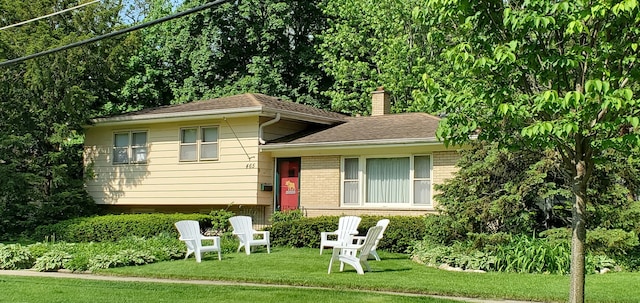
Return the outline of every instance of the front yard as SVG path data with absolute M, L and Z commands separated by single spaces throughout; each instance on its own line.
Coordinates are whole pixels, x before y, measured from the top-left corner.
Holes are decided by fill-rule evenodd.
M 222 261 L 218 261 L 215 254 L 206 255 L 202 263 L 198 264 L 192 259 L 162 262 L 140 266 L 131 266 L 100 270 L 98 274 L 165 278 L 232 281 L 293 285 L 330 287 L 338 290 L 357 289 L 381 290 L 470 297 L 525 300 L 549 302 L 565 302 L 568 296 L 569 276 L 558 275 L 499 273 L 482 273 L 450 272 L 427 267 L 413 262 L 404 254 L 393 254 L 381 252 L 382 261 L 369 260 L 373 271 L 361 276 L 356 274 L 353 268 L 347 266 L 344 272 L 340 272 L 335 264 L 331 274 L 327 274 L 330 253 L 319 255 L 318 249 L 302 248 L 287 248 L 275 247 L 270 255 L 263 250 L 258 250 L 248 256 L 243 253 L 224 253 Z M 640 296 L 640 273 L 610 273 L 602 275 L 587 275 L 586 296 L 587 302 L 636 302 Z

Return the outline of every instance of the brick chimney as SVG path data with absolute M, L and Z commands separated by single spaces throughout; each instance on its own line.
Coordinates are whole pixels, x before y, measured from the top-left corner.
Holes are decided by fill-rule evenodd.
M 376 89 L 376 91 L 372 92 L 372 109 L 371 116 L 385 115 L 390 114 L 391 105 L 390 104 L 390 95 L 383 89 L 385 88 L 381 86 Z

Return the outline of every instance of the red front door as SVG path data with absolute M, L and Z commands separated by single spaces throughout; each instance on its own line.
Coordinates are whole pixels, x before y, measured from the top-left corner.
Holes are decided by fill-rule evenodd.
M 279 190 L 280 211 L 281 211 L 298 209 L 299 195 L 299 171 L 300 163 L 299 159 L 284 159 L 280 160 L 278 168 L 280 189 Z

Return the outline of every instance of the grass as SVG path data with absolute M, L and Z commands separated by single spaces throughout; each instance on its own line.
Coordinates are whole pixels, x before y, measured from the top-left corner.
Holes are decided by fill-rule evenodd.
M 373 271 L 361 276 L 356 274 L 353 268 L 347 266 L 344 272 L 339 272 L 336 264 L 331 274 L 326 273 L 331 254 L 318 255 L 318 249 L 296 248 L 273 248 L 271 255 L 263 251 L 257 251 L 248 256 L 243 253 L 223 254 L 223 261 L 218 261 L 215 254 L 205 255 L 203 262 L 198 264 L 192 259 L 157 263 L 143 266 L 114 268 L 101 271 L 100 274 L 185 279 L 234 281 L 292 285 L 330 287 L 337 290 L 347 290 L 351 289 L 368 290 L 399 291 L 416 293 L 487 298 L 526 300 L 550 302 L 563 302 L 568 298 L 569 276 L 530 274 L 495 273 L 469 273 L 442 271 L 414 263 L 402 254 L 392 254 L 381 252 L 382 261 L 369 261 Z M 604 275 L 588 275 L 586 281 L 586 302 L 636 302 L 640 296 L 640 273 L 611 273 Z
M 267 287 L 227 286 L 130 282 L 119 282 L 73 279 L 5 276 L 0 276 L 0 284 L 2 288 L 1 302 L 57 303 L 112 302 L 151 302 L 155 303 L 162 302 L 178 303 L 183 302 L 257 302 L 265 303 L 304 302 L 333 302 L 337 303 L 366 302 L 376 303 L 389 302 L 414 303 L 422 302 L 431 303 L 450 303 L 455 301 L 430 298 L 401 296 L 388 294 L 366 293 L 351 291 L 344 291 Z

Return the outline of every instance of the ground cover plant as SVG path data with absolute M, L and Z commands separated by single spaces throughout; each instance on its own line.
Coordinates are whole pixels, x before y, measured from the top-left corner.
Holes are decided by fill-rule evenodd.
M 57 242 L 40 242 L 27 245 L 13 244 L 6 245 L 0 244 L 0 269 L 33 269 L 39 271 L 53 271 L 64 269 L 75 271 L 83 271 L 124 266 L 140 265 L 169 260 L 184 258 L 186 251 L 185 245 L 174 235 L 165 233 L 149 238 L 130 236 L 114 242 L 83 242 L 79 243 Z M 227 253 L 235 250 L 236 244 L 232 237 L 223 236 L 223 251 Z

